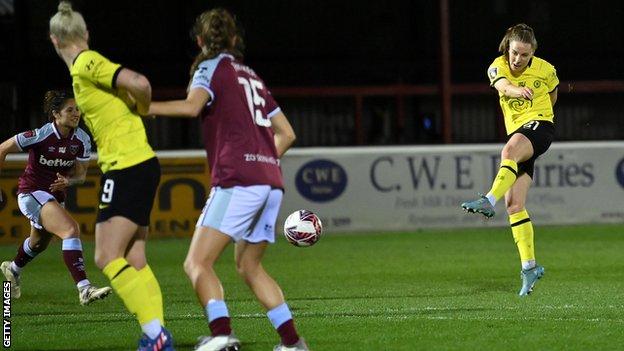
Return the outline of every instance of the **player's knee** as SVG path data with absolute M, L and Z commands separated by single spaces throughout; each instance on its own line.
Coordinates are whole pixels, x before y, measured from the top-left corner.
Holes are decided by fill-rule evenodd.
M 101 270 L 103 270 L 106 265 L 101 254 L 99 254 L 96 252 L 94 256 L 94 261 L 97 267 Z
M 205 264 L 198 260 L 193 257 L 187 256 L 184 262 L 183 267 L 185 272 L 189 278 L 193 279 L 193 277 L 197 275 L 200 270 L 204 268 L 204 264 L 205 265 L 209 266 L 207 268 L 212 268 L 212 265 L 208 263 Z
M 501 159 L 515 159 L 517 149 L 515 145 L 513 144 L 507 143 L 503 148 L 501 152 Z
M 101 270 L 103 270 L 108 264 L 110 262 L 113 260 L 113 257 L 100 250 L 96 250 L 94 256 L 94 261 L 97 267 Z
M 247 273 L 246 267 L 238 262 L 237 262 L 236 266 L 236 270 L 239 275 L 240 276 L 244 278 L 246 275 L 246 271 Z
M 188 256 L 183 263 L 183 268 L 187 276 L 190 278 L 192 277 L 193 267 L 193 263 L 189 260 Z
M 236 263 L 236 268 L 237 272 L 242 278 L 246 279 L 249 277 L 254 275 L 257 271 L 260 266 L 259 263 L 246 261 L 243 260 Z
M 80 237 L 80 228 L 77 222 L 76 221 L 72 221 L 66 225 L 57 233 L 56 234 L 63 239 L 73 238 L 77 238 Z
M 508 215 L 512 215 L 516 213 L 521 212 L 524 208 L 524 204 L 512 202 L 510 203 L 508 203 L 506 208 Z

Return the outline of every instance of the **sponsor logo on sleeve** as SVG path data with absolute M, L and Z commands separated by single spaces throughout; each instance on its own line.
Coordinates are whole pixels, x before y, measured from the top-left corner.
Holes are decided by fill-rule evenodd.
M 490 79 L 494 79 L 496 78 L 498 73 L 497 71 L 497 67 L 490 67 L 488 70 L 488 77 L 489 75 Z

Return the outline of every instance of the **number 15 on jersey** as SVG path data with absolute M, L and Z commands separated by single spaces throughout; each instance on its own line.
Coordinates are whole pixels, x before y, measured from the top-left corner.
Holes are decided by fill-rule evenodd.
M 258 92 L 264 89 L 262 82 L 252 78 L 247 79 L 243 77 L 238 77 L 238 81 L 244 88 L 249 110 L 255 124 L 264 127 L 271 127 L 271 120 L 265 116 L 261 107 L 264 107 L 266 103 L 265 99 Z

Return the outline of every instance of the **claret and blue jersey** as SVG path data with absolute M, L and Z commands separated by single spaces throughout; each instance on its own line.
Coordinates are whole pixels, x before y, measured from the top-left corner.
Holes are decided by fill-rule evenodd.
M 28 161 L 25 171 L 19 179 L 18 193 L 28 193 L 38 190 L 49 192 L 49 187 L 57 178 L 57 172 L 66 177 L 73 168 L 76 161 L 88 161 L 90 157 L 91 143 L 89 136 L 83 129 L 77 128 L 67 137 L 62 137 L 54 123 L 50 122 L 40 128 L 20 133 L 15 136 L 16 143 L 21 150 L 29 153 Z M 58 202 L 64 202 L 65 192 L 54 192 L 53 194 Z
M 205 89 L 209 94 L 211 99 L 201 113 L 204 141 L 211 173 L 212 185 L 224 187 L 258 185 L 269 185 L 275 188 L 283 188 L 283 182 L 270 119 L 281 111 L 264 83 L 251 68 L 239 62 L 230 54 L 221 54 L 214 58 L 203 61 L 194 73 L 189 89 Z

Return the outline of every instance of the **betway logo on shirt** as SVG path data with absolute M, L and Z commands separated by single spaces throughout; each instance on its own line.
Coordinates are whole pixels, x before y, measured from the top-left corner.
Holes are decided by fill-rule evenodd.
M 74 160 L 53 159 L 48 160 L 42 155 L 40 155 L 39 162 L 40 164 L 51 167 L 69 167 L 73 166 L 74 162 Z

